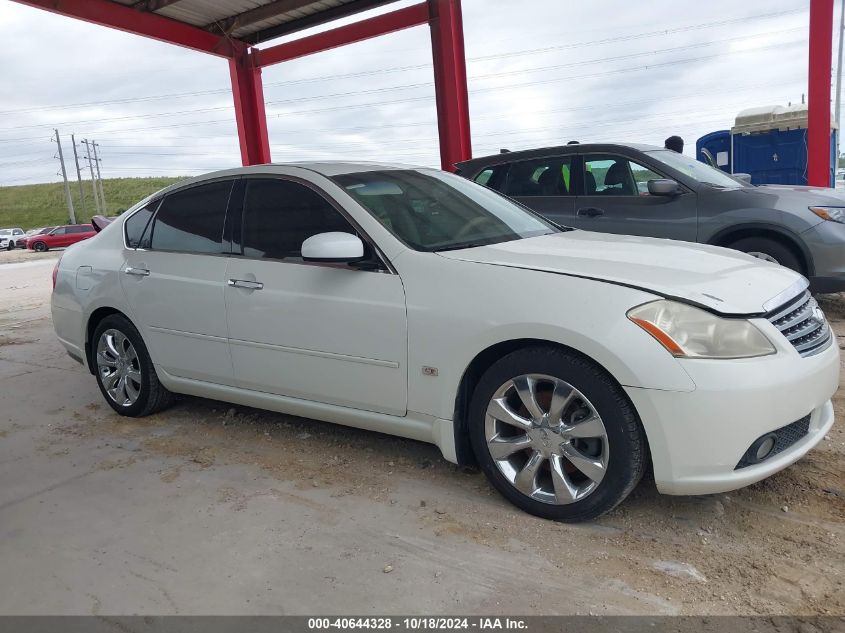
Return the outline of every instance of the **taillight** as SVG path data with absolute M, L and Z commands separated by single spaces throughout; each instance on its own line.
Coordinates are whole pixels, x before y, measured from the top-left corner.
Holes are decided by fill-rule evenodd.
M 55 289 L 57 280 L 57 276 L 61 259 L 62 256 L 60 256 L 55 265 L 52 272 L 52 283 L 53 289 Z

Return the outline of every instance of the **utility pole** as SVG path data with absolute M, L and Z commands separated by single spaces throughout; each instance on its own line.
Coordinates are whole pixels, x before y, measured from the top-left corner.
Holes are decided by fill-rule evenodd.
M 89 141 L 84 138 L 81 142 L 86 148 L 86 154 L 83 158 L 87 159 L 92 183 L 94 200 L 97 214 L 102 214 L 101 208 L 93 166 L 91 154 L 91 149 L 89 146 Z
M 839 154 L 841 130 L 840 129 L 841 88 L 842 80 L 843 46 L 843 33 L 845 33 L 845 0 L 843 0 L 840 7 L 840 21 L 838 43 L 838 56 L 837 71 L 836 90 L 834 112 L 834 119 L 837 128 L 836 135 L 836 162 L 834 166 L 834 174 L 838 171 L 839 165 Z
M 87 215 L 83 185 L 82 184 L 81 172 L 80 168 L 75 139 L 73 133 L 71 136 L 76 169 L 82 210 L 83 215 Z
M 75 214 L 67 176 L 59 134 L 57 129 L 55 129 L 55 142 L 57 143 L 58 151 L 58 156 L 61 166 L 61 171 L 68 209 L 69 217 L 71 224 L 76 224 Z
M 98 157 L 97 149 L 98 145 L 97 141 L 92 141 L 92 145 L 94 149 L 94 157 L 96 168 L 97 175 L 97 179 L 99 183 L 99 188 L 100 198 L 102 205 L 103 214 L 107 216 L 107 209 L 102 180 L 100 173 L 100 163 L 101 161 Z

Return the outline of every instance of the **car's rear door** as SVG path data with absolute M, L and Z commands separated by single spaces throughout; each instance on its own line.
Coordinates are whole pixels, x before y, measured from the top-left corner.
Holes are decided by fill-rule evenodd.
M 557 224 L 574 226 L 575 181 L 572 176 L 575 168 L 572 155 L 553 155 L 551 156 L 515 161 L 508 164 L 507 172 L 497 189 Z
M 241 237 L 236 237 L 227 273 L 226 302 L 232 361 L 237 384 L 245 388 L 313 401 L 396 415 L 405 415 L 407 395 L 407 334 L 405 296 L 401 280 L 369 246 L 369 266 L 304 262 L 300 253 L 302 241 L 315 234 L 334 231 L 352 233 L 369 242 L 328 196 L 306 181 L 281 177 L 246 177 Z
M 133 312 L 132 317 L 149 347 L 154 362 L 167 372 L 176 376 L 225 384 L 232 384 L 232 368 L 227 337 L 224 291 L 229 242 L 223 238 L 226 213 L 235 179 L 225 178 L 199 184 L 167 195 L 156 207 L 141 209 L 126 221 L 126 237 L 132 236 L 132 242 L 127 244 L 125 264 L 121 270 L 121 282 Z M 142 237 L 137 239 L 139 224 Z
M 652 179 L 665 178 L 659 172 L 641 162 L 621 154 L 585 154 L 579 164 L 584 165 L 579 174 L 583 183 L 580 194 L 575 198 L 575 226 L 581 229 L 600 232 L 657 237 L 691 241 L 697 241 L 697 199 L 695 193 L 684 189 L 682 194 L 674 196 L 653 196 L 648 193 L 647 182 Z

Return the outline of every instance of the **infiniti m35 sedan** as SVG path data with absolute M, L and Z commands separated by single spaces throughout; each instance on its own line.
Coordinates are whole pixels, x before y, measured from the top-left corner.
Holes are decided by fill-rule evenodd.
M 667 495 L 723 492 L 758 481 L 794 463 L 820 441 L 834 422 L 831 398 L 839 383 L 839 348 L 821 310 L 807 291 L 807 280 L 792 270 L 723 248 L 658 239 L 602 234 L 561 228 L 488 188 L 439 170 L 375 164 L 315 163 L 260 166 L 217 172 L 174 185 L 138 203 L 95 236 L 66 250 L 54 271 L 52 312 L 56 333 L 69 354 L 92 372 L 106 401 L 122 416 L 143 416 L 164 408 L 178 392 L 398 435 L 436 444 L 449 462 L 478 464 L 498 491 L 517 506 L 538 516 L 566 521 L 590 520 L 613 508 L 631 492 L 650 463 L 658 489 Z

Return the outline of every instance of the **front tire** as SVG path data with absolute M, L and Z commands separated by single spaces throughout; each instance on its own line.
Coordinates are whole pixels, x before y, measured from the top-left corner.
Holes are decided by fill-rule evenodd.
M 728 245 L 728 248 L 740 251 L 762 260 L 778 264 L 795 271 L 803 274 L 803 268 L 799 259 L 790 247 L 780 242 L 766 237 L 751 237 L 738 240 Z
M 646 441 L 639 419 L 621 388 L 596 364 L 579 355 L 550 347 L 533 347 L 514 352 L 497 361 L 482 376 L 471 398 L 469 424 L 470 439 L 480 466 L 494 487 L 518 508 L 543 518 L 567 522 L 592 520 L 611 510 L 628 496 L 642 477 L 646 460 Z
M 145 344 L 139 333 L 132 323 L 123 316 L 114 314 L 105 317 L 98 325 L 92 338 L 91 345 L 98 385 L 102 394 L 110 406 L 121 415 L 132 417 L 142 417 L 161 410 L 170 404 L 173 396 L 159 381 Z
M 36 252 L 45 252 L 49 249 L 48 248 L 46 244 L 42 242 L 37 242 L 33 247 Z

